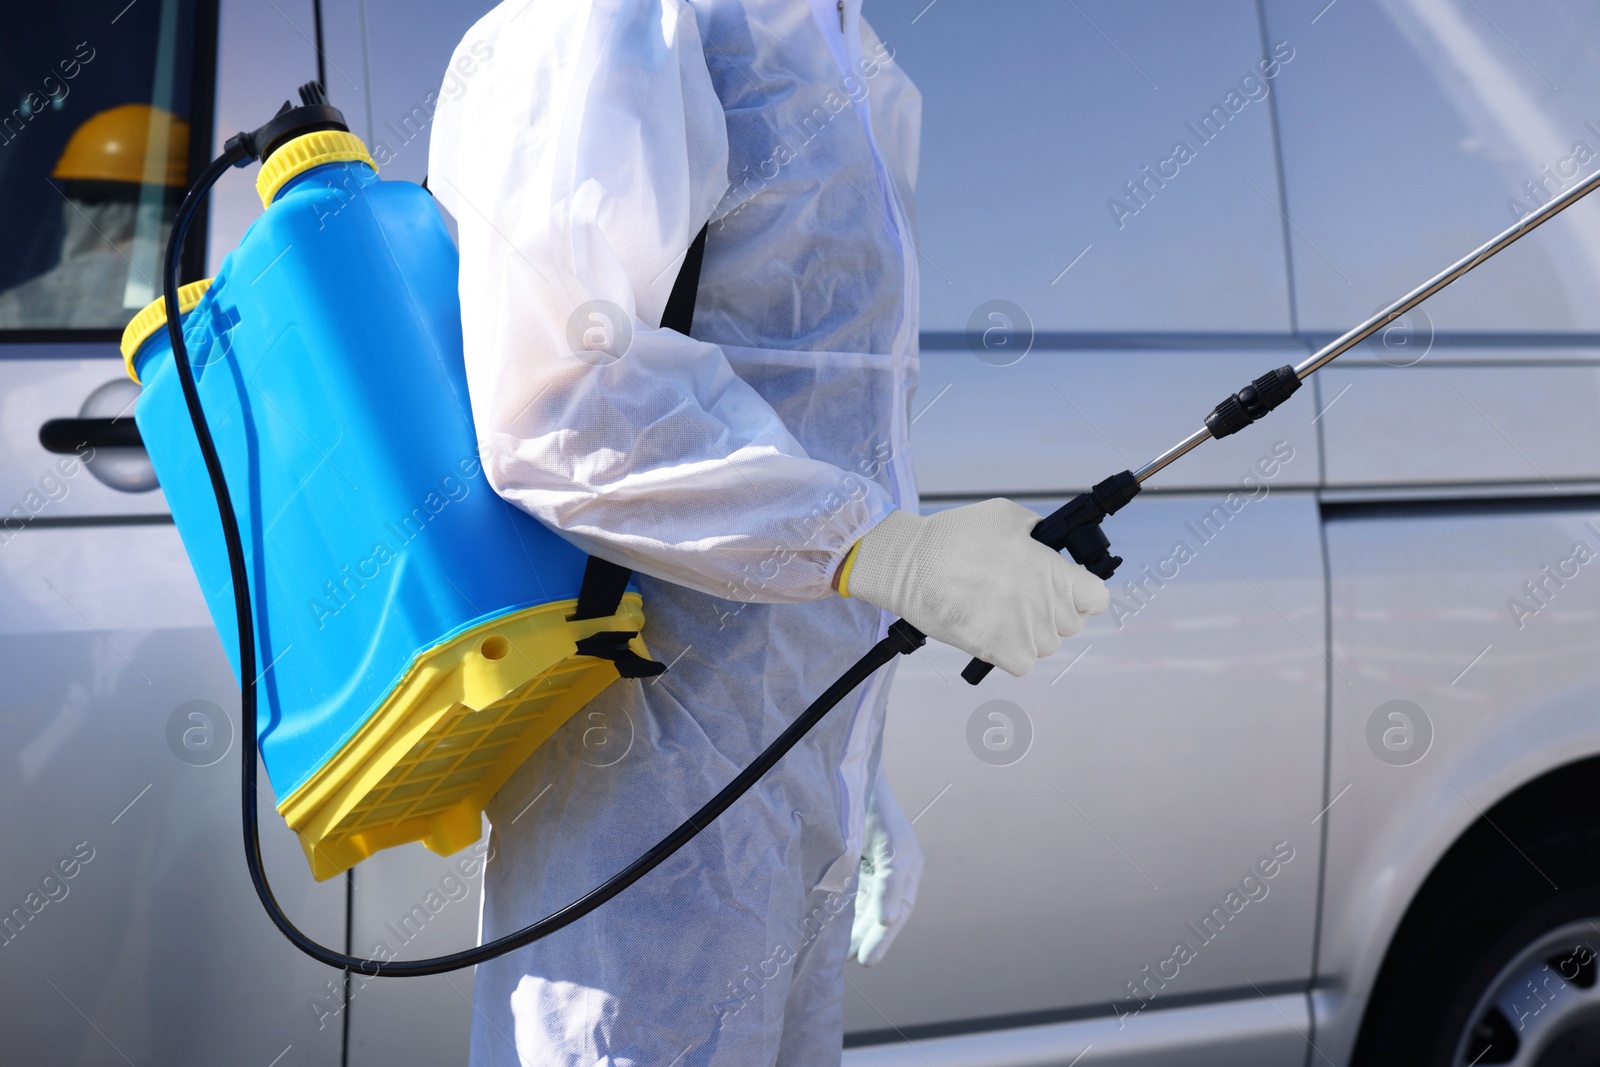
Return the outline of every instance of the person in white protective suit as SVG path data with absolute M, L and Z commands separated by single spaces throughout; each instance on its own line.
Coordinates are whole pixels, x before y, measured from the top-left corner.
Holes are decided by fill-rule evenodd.
M 637 571 L 650 648 L 667 674 L 614 683 L 536 752 L 490 804 L 493 858 L 485 874 L 481 937 L 496 938 L 563 906 L 622 868 L 726 784 L 901 615 L 929 634 L 1020 675 L 1108 604 L 1101 581 L 1026 536 L 1037 515 L 1003 499 L 920 517 L 908 452 L 908 405 L 917 380 L 918 280 L 913 204 L 921 97 L 850 0 L 517 0 L 490 11 L 458 46 L 432 136 L 428 185 L 458 224 L 468 381 L 485 465 L 495 489 L 588 552 Z M 923 856 L 878 767 L 889 666 L 850 696 L 745 797 L 651 875 L 573 927 L 476 970 L 472 1064 L 816 1067 L 840 1061 L 845 960 L 875 963 L 908 917 Z M 658 325 L 687 248 L 710 222 L 691 338 Z

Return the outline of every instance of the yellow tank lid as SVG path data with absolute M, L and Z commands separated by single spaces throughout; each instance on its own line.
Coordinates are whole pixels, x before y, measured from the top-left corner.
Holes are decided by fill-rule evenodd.
M 164 299 L 157 299 L 142 309 L 125 327 L 120 346 L 128 374 L 137 383 L 139 379 L 135 370 L 134 357 L 144 342 L 165 326 L 167 319 Z M 181 286 L 178 291 L 179 318 L 195 307 L 212 283 L 212 279 L 206 278 Z
M 360 138 L 344 130 L 322 130 L 296 137 L 275 150 L 262 165 L 257 177 L 256 185 L 264 208 L 269 207 L 284 184 L 299 174 L 313 167 L 329 163 L 349 161 L 366 163 L 376 173 L 378 168 Z

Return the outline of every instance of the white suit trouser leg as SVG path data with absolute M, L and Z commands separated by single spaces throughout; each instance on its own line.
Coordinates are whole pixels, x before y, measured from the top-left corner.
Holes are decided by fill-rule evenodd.
M 477 968 L 471 1062 L 474 1067 L 611 1067 L 823 1067 L 840 1059 L 844 979 L 853 913 L 854 874 L 833 887 L 822 884 L 848 847 L 851 814 L 867 785 L 839 773 L 850 739 L 876 747 L 883 709 L 850 697 L 751 792 L 660 868 L 591 915 L 537 944 Z M 509 781 L 488 810 L 494 829 L 484 888 L 482 938 L 492 939 L 529 923 L 587 892 L 666 834 L 740 770 L 875 639 L 878 611 L 853 601 L 743 606 L 645 579 L 646 633 L 653 656 L 675 664 L 661 679 L 617 682 L 558 731 Z M 870 781 L 876 754 L 858 762 Z M 870 716 L 866 729 L 853 729 L 858 716 Z

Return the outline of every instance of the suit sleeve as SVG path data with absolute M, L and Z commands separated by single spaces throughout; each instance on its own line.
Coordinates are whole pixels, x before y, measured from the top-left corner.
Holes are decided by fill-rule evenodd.
M 831 596 L 831 574 L 853 544 L 894 507 L 881 485 L 808 456 L 766 401 L 734 373 L 721 349 L 658 326 L 686 250 L 727 189 L 728 145 L 723 110 L 711 82 L 692 8 L 668 0 L 597 0 L 529 5 L 514 17 L 479 24 L 452 61 L 476 54 L 476 71 L 457 100 L 444 99 L 437 113 L 430 155 L 430 185 L 457 222 L 461 255 L 461 297 L 469 381 L 484 465 L 497 491 L 592 554 L 716 596 L 752 602 L 796 602 Z

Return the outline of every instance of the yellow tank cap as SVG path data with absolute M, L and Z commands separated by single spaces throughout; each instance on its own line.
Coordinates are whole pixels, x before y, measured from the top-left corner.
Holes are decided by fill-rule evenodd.
M 120 347 L 129 376 L 138 384 L 139 380 L 135 369 L 134 357 L 145 341 L 164 327 L 167 321 L 164 299 L 157 299 L 139 311 L 124 329 Z M 212 279 L 206 278 L 181 286 L 178 291 L 178 303 L 180 317 L 194 308 L 212 283 Z
M 349 161 L 366 163 L 376 173 L 378 168 L 360 139 L 347 131 L 325 130 L 302 135 L 289 141 L 273 152 L 262 165 L 257 177 L 256 185 L 264 208 L 269 207 L 284 184 L 299 174 L 313 167 L 329 163 Z

